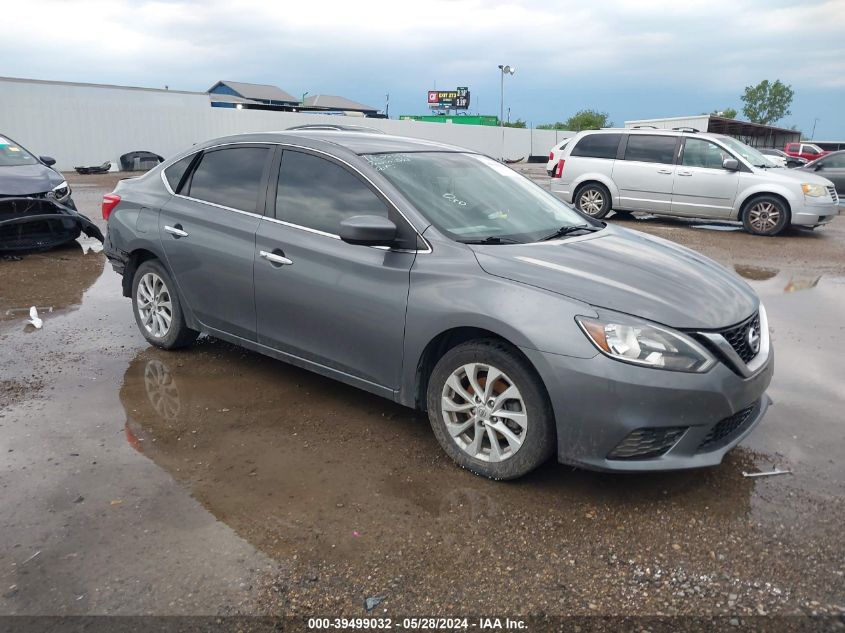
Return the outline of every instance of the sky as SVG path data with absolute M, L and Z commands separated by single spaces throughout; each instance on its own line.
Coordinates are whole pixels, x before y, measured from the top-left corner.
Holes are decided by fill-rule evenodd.
M 498 114 L 500 103 L 500 64 L 511 64 L 517 72 L 505 79 L 505 107 L 512 121 L 520 118 L 534 125 L 563 120 L 583 108 L 607 111 L 615 124 L 622 125 L 625 120 L 690 115 L 733 107 L 741 112 L 743 88 L 765 79 L 784 81 L 796 91 L 791 111 L 778 125 L 797 127 L 818 140 L 845 140 L 845 0 L 594 0 L 590 2 L 521 0 L 336 1 L 248 0 L 28 0 L 4 5 L 4 34 L 0 41 L 0 76 L 140 86 L 205 91 L 220 79 L 275 84 L 294 95 L 337 94 L 383 109 L 389 92 L 391 116 L 427 113 L 426 94 L 429 89 L 471 88 L 470 113 Z

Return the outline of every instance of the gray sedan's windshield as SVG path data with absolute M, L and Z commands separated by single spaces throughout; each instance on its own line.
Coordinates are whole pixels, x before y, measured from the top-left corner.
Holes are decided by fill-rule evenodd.
M 440 230 L 457 241 L 499 243 L 530 242 L 567 234 L 566 228 L 584 225 L 597 226 L 544 190 L 508 167 L 486 157 L 472 154 L 437 152 L 374 154 L 364 157 L 383 175 Z

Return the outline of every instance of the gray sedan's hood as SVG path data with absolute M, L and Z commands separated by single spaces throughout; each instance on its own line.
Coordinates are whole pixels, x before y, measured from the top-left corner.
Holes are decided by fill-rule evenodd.
M 7 166 L 0 166 L 0 195 L 7 196 L 24 196 L 33 194 L 49 192 L 64 180 L 61 175 L 52 169 L 42 164 L 33 165 Z
M 487 273 L 549 290 L 592 305 L 641 317 L 680 329 L 716 329 L 735 324 L 753 314 L 759 302 L 753 290 L 739 277 L 713 261 L 691 250 L 668 241 L 630 230 L 610 227 L 584 238 L 573 238 L 538 244 L 471 246 L 481 266 Z

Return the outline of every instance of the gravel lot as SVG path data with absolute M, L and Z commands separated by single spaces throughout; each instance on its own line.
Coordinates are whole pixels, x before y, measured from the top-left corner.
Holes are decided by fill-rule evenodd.
M 845 217 L 817 231 L 792 231 L 778 238 L 755 238 L 729 224 L 643 217 L 619 223 L 682 243 L 718 260 L 747 279 L 767 303 L 778 363 L 770 394 L 775 402 L 763 424 L 718 467 L 701 471 L 627 476 L 590 473 L 551 463 L 518 482 L 492 483 L 460 470 L 442 454 L 423 415 L 343 385 L 206 337 L 187 351 L 168 353 L 149 347 L 136 329 L 129 300 L 120 296 L 119 281 L 93 242 L 0 264 L 0 614 L 230 614 L 363 615 L 365 597 L 384 597 L 371 615 L 545 614 L 674 615 L 840 614 L 845 608 L 845 501 L 843 358 L 840 347 L 845 336 Z M 92 218 L 99 218 L 99 199 L 114 186 L 116 176 L 68 176 L 78 206 Z M 41 305 L 44 329 L 32 332 L 21 308 Z M 792 470 L 792 475 L 751 480 L 742 474 L 776 467 Z M 517 167 L 542 184 L 549 184 L 540 165 Z

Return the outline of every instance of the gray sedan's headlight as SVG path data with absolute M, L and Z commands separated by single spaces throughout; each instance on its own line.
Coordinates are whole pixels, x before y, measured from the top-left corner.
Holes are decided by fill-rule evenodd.
M 685 334 L 641 320 L 623 315 L 604 314 L 599 318 L 576 316 L 577 321 L 586 335 L 601 352 L 613 359 L 642 366 L 682 372 L 705 372 L 715 364 L 716 360 L 707 350 L 690 337 Z
M 52 189 L 52 193 L 56 200 L 60 202 L 63 202 L 69 198 L 71 191 L 68 182 L 64 181 Z

